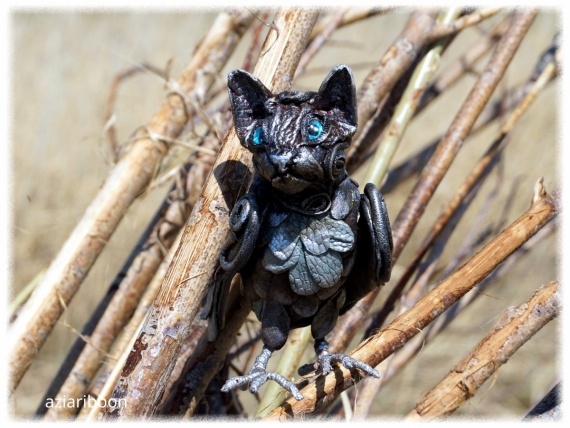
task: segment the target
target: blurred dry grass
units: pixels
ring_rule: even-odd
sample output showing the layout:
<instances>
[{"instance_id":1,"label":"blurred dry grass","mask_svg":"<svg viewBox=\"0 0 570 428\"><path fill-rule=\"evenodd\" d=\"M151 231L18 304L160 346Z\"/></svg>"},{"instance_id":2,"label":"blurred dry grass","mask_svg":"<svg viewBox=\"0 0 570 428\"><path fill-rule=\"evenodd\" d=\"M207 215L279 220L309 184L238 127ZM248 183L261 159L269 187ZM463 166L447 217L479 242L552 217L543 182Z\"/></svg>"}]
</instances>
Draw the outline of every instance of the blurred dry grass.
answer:
<instances>
[{"instance_id":1,"label":"blurred dry grass","mask_svg":"<svg viewBox=\"0 0 570 428\"><path fill-rule=\"evenodd\" d=\"M103 114L110 84L117 73L143 61L162 68L172 59L171 76L177 76L217 14L190 10L173 13L71 13L14 13L10 24L13 37L12 90L13 215L12 236L13 295L20 290L51 262L105 178L111 159L105 137ZM372 414L386 416L404 415L412 408L422 392L430 388L486 333L504 308L524 302L539 285L558 277L559 250L556 236L550 236L520 260L505 277L490 288L397 377L382 389ZM542 176L549 192L561 183L558 167L558 81L544 90L514 132L498 172L494 170L448 244L442 260L450 261L474 222L496 222L504 208L508 209L507 225L528 207L535 181ZM14 413L20 416L33 414L55 372L79 331L128 255L168 188L164 186L145 195L131 209L20 385L14 397ZM552 322L527 343L483 390L457 413L474 417L522 417L538 397L544 395L557 377L558 322ZM310 65L307 73L294 85L298 89L315 89L334 63L352 65L358 87L370 67L369 61L376 62L397 36L408 16L404 13L390 13L340 29ZM121 85L116 106L118 137L123 143L134 129L147 121L165 96L165 85L159 78L149 73L138 75ZM395 165L445 131L477 76L468 76L415 119L394 159ZM500 124L494 123L466 144L438 190L399 262L403 267L444 204L496 134ZM541 52L547 47L561 24L557 13L544 10L538 15L501 84L502 89L525 81ZM465 30L456 38L443 57L442 68L463 52L479 35L476 29ZM416 179L410 179L385 197L393 220ZM477 213L497 179L504 181L493 207L482 220ZM224 72L241 66L249 33L230 61ZM509 207L503 206L511 191L517 192ZM485 57L476 69L483 68Z\"/></svg>"}]
</instances>

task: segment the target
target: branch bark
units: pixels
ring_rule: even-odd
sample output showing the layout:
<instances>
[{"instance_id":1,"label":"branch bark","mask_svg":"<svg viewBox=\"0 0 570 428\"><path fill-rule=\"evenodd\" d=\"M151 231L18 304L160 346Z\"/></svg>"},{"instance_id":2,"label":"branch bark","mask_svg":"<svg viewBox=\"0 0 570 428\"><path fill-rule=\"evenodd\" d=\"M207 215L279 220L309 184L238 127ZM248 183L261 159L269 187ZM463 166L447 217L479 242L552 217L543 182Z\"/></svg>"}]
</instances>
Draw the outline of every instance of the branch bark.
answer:
<instances>
[{"instance_id":1,"label":"branch bark","mask_svg":"<svg viewBox=\"0 0 570 428\"><path fill-rule=\"evenodd\" d=\"M191 216L185 227L181 241L158 295L130 354L113 394L113 398L120 399L124 405L119 408L106 408L106 416L133 417L144 417L153 414L159 402L183 342L188 333L191 321L195 317L218 262L218 256L229 232L228 215L229 209L246 189L251 178L250 170L251 158L241 147L233 129L226 138L211 174L204 187ZM254 73L272 92L279 92L288 88L317 16L317 11L298 9L283 9L277 13L273 29L268 36Z\"/></svg>"}]
</instances>

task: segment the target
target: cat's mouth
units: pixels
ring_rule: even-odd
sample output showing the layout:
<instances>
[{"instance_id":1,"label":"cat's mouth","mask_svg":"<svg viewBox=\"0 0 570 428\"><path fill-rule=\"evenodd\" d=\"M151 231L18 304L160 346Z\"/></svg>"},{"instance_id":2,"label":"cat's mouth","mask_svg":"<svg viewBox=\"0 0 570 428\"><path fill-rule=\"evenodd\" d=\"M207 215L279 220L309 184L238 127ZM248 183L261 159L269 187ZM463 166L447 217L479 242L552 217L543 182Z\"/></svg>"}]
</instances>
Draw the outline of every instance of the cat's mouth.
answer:
<instances>
[{"instance_id":1,"label":"cat's mouth","mask_svg":"<svg viewBox=\"0 0 570 428\"><path fill-rule=\"evenodd\" d=\"M273 187L284 193L288 194L292 194L297 193L306 189L311 183L308 181L297 177L289 173L283 173L274 176L271 181Z\"/></svg>"}]
</instances>

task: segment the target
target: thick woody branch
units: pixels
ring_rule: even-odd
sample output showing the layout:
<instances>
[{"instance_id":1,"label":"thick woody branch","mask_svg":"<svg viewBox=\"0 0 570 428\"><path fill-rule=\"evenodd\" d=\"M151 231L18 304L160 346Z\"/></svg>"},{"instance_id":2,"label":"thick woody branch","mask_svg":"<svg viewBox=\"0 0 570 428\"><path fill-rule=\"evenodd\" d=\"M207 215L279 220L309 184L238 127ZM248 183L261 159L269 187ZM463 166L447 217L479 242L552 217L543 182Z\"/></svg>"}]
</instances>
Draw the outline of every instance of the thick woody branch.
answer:
<instances>
[{"instance_id":1,"label":"thick woody branch","mask_svg":"<svg viewBox=\"0 0 570 428\"><path fill-rule=\"evenodd\" d=\"M192 319L196 316L201 302L214 272L219 254L229 232L228 214L235 201L246 189L251 177L248 167L251 163L250 157L241 147L233 129L226 138L211 175L205 185L184 231L180 244L157 297L123 370L112 397L124 399L124 407L106 410L107 416L134 417L144 417L153 414L159 402L183 342L188 334ZM273 92L279 92L288 88L302 52L306 44L317 15L317 11L297 9L285 9L278 12L274 24L274 29L269 34L264 45L263 52L254 71L257 77Z\"/></svg>"},{"instance_id":2,"label":"thick woody branch","mask_svg":"<svg viewBox=\"0 0 570 428\"><path fill-rule=\"evenodd\" d=\"M539 181L536 188L533 203L525 213L462 266L428 293L410 309L398 317L385 328L362 343L352 352L351 356L374 367L400 348L480 282L511 254L553 218L559 212L558 199L548 196ZM300 391L305 398L297 403L294 399L287 400L284 404L269 415L266 419L278 419L299 418L329 404L343 391L352 386L360 380L359 373L337 366L333 372L326 376L320 376Z\"/></svg>"},{"instance_id":3,"label":"thick woody branch","mask_svg":"<svg viewBox=\"0 0 570 428\"><path fill-rule=\"evenodd\" d=\"M473 396L486 380L494 374L525 343L540 329L559 314L561 303L558 280L543 286L526 302L517 307L509 307L503 314L499 322L492 331L487 334L471 352L467 355L431 390L417 403L415 409L408 414L407 419L412 420L430 420L451 414L461 405Z\"/></svg>"}]
</instances>

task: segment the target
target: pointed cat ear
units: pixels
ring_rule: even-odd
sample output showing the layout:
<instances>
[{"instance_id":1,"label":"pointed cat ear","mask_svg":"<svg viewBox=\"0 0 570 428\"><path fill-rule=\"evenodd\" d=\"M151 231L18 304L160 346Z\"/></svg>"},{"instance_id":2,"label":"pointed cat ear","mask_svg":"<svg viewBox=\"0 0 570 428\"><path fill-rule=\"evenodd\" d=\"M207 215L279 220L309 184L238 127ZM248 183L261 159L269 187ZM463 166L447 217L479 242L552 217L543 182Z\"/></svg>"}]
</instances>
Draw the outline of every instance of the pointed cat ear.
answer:
<instances>
[{"instance_id":1,"label":"pointed cat ear","mask_svg":"<svg viewBox=\"0 0 570 428\"><path fill-rule=\"evenodd\" d=\"M231 108L237 135L241 142L244 140L247 134L248 128L254 120L263 118L267 116L268 112L265 106L265 101L272 96L271 92L265 87L261 81L247 72L242 70L234 70L228 74L228 89Z\"/></svg>"},{"instance_id":2,"label":"pointed cat ear","mask_svg":"<svg viewBox=\"0 0 570 428\"><path fill-rule=\"evenodd\" d=\"M331 110L335 108L343 112L347 121L356 128L357 124L357 117L356 94L355 86L353 76L350 68L345 65L336 65L324 80L320 87L317 99L315 103L317 108L325 110Z\"/></svg>"}]
</instances>

